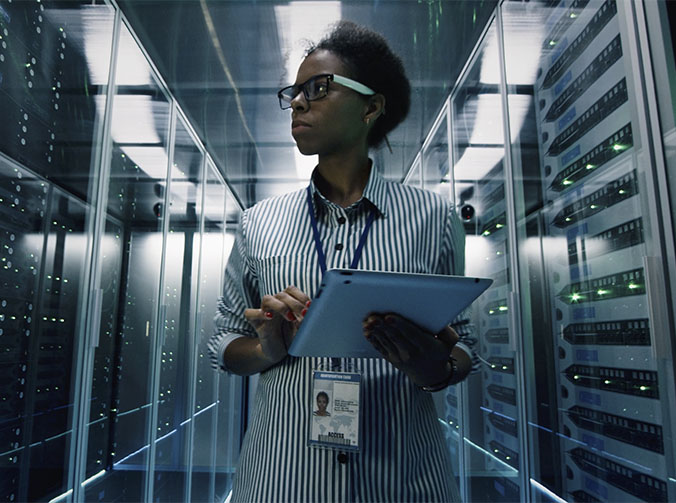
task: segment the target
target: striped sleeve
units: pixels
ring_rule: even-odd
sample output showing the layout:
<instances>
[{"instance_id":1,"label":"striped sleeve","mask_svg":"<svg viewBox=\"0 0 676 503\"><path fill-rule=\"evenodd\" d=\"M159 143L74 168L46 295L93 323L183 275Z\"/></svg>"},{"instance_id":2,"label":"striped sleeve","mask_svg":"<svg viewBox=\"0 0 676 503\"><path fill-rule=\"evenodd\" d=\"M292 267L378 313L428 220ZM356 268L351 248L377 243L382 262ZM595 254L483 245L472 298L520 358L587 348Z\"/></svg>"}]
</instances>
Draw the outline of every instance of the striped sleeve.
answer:
<instances>
[{"instance_id":1,"label":"striped sleeve","mask_svg":"<svg viewBox=\"0 0 676 503\"><path fill-rule=\"evenodd\" d=\"M257 337L256 333L244 316L244 310L248 307L260 305L260 297L257 278L253 269L247 261L246 244L246 227L248 212L245 211L241 216L232 250L225 270L222 295L217 301L217 311L214 319L215 331L208 343L209 354L212 367L218 370L229 371L224 364L224 353L227 346L233 341L242 337Z\"/></svg>"}]
</instances>

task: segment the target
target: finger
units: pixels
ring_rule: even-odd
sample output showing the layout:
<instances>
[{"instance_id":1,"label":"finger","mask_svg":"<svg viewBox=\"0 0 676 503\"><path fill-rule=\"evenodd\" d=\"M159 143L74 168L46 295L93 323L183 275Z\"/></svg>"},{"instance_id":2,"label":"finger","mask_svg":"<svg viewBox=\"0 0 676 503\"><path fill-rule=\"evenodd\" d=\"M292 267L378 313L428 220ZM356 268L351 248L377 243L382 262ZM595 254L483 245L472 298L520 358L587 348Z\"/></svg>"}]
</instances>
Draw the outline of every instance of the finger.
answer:
<instances>
[{"instance_id":1,"label":"finger","mask_svg":"<svg viewBox=\"0 0 676 503\"><path fill-rule=\"evenodd\" d=\"M286 309L283 314L287 320L291 321L300 320L304 316L303 314L306 308L306 303L301 301L293 295L292 295L285 290L274 295L274 297L285 305Z\"/></svg>"},{"instance_id":2,"label":"finger","mask_svg":"<svg viewBox=\"0 0 676 503\"><path fill-rule=\"evenodd\" d=\"M278 294L274 296L270 295L264 296L261 301L261 310L267 313L272 313L273 315L277 315L289 321L295 321L296 317L290 309L288 305L277 297Z\"/></svg>"},{"instance_id":3,"label":"finger","mask_svg":"<svg viewBox=\"0 0 676 503\"><path fill-rule=\"evenodd\" d=\"M459 340L459 336L455 330L449 326L445 326L440 332L436 334L437 339L441 340L448 348L452 349Z\"/></svg>"},{"instance_id":4,"label":"finger","mask_svg":"<svg viewBox=\"0 0 676 503\"><path fill-rule=\"evenodd\" d=\"M245 318L250 322L263 321L268 321L273 316L272 313L264 311L263 309L247 308L249 309L245 309L244 314Z\"/></svg>"},{"instance_id":5,"label":"finger","mask_svg":"<svg viewBox=\"0 0 676 503\"><path fill-rule=\"evenodd\" d=\"M379 338L371 332L368 332L367 339L386 359L389 358L389 354L387 350L380 342Z\"/></svg>"},{"instance_id":6,"label":"finger","mask_svg":"<svg viewBox=\"0 0 676 503\"><path fill-rule=\"evenodd\" d=\"M306 294L298 288L294 286L288 286L284 291L289 295L293 297L306 307L311 300L307 294Z\"/></svg>"},{"instance_id":7,"label":"finger","mask_svg":"<svg viewBox=\"0 0 676 503\"><path fill-rule=\"evenodd\" d=\"M397 315L387 314L384 319L384 325L383 330L390 338L393 343L397 345L399 352L403 359L408 359L413 353L421 351L420 337L425 335L418 326L408 322L403 318Z\"/></svg>"},{"instance_id":8,"label":"finger","mask_svg":"<svg viewBox=\"0 0 676 503\"><path fill-rule=\"evenodd\" d=\"M383 315L378 313L370 313L363 319L362 323L364 330L370 330L378 326L384 322Z\"/></svg>"},{"instance_id":9,"label":"finger","mask_svg":"<svg viewBox=\"0 0 676 503\"><path fill-rule=\"evenodd\" d=\"M402 363L402 358L400 354L399 349L386 334L379 330L374 330L370 338L374 340L384 349L384 353L387 355L387 359L393 363Z\"/></svg>"}]
</instances>

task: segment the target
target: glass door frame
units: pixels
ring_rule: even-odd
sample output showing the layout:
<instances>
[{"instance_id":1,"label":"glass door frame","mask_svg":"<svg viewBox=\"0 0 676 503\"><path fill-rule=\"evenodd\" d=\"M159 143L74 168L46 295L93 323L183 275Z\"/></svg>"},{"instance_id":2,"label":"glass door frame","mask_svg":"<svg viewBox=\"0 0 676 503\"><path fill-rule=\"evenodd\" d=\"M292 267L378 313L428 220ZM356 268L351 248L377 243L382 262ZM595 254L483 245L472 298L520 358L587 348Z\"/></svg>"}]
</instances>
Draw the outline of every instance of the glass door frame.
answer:
<instances>
[{"instance_id":1,"label":"glass door frame","mask_svg":"<svg viewBox=\"0 0 676 503\"><path fill-rule=\"evenodd\" d=\"M113 36L105 105L101 123L96 133L97 149L92 161L92 196L94 216L88 224L87 264L83 267L86 274L83 296L86 307L79 319L77 354L76 380L74 385L75 409L72 420L73 435L68 468L68 490L51 501L84 501L86 484L106 475L104 470L85 480L86 474L91 388L94 371L94 358L99 339L102 295L101 284L102 265L100 256L101 240L105 233L111 159L112 139L111 135L119 41L123 27L127 29L150 67L153 76L170 106L168 157L166 169L166 187L163 198L164 208L168 208L168 203L171 192L171 170L175 146L176 124L179 116L202 157L200 165L201 211L199 218L200 249L195 251L201 256L201 246L203 242L205 219L204 205L207 164L227 191L232 192L225 179L200 140L194 129L181 109L129 23L113 0L105 0L105 4L114 10ZM157 296L159 300L153 316L156 328L152 334L152 354L150 383L152 411L146 428L149 450L146 466L144 496L146 501L153 501L156 429L161 359L164 304L161 303L165 272L164 268L169 222L169 214L164 214L162 225L162 260ZM197 372L194 353L191 357L188 401L192 419L194 412ZM193 309L188 315L194 317L190 321L193 343L203 314L199 312L199 288ZM190 500L192 476L192 449L187 454L186 478L184 501ZM189 438L194 438L194 420L188 426ZM215 376L214 391L216 398L221 379ZM215 421L211 432L212 438L217 432L217 425ZM227 203L223 200L224 223ZM213 494L214 477L212 477L210 494Z\"/></svg>"}]
</instances>

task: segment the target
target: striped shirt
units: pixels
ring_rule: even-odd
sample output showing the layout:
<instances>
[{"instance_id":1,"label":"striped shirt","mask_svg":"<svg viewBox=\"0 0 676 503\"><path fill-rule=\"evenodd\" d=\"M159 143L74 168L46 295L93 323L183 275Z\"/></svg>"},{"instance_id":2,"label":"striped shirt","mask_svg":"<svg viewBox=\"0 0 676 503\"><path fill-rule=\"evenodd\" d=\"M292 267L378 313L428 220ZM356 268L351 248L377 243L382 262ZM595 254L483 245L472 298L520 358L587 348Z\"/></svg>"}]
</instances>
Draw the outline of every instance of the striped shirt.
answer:
<instances>
[{"instance_id":1,"label":"striped shirt","mask_svg":"<svg viewBox=\"0 0 676 503\"><path fill-rule=\"evenodd\" d=\"M342 367L362 373L361 451L339 457L339 452L306 445L313 411L312 370L331 368L331 359L286 357L283 361L260 374L251 420L242 447L238 469L233 484L232 501L452 501L459 500L449 457L431 395L420 390L405 375L383 359L341 359ZM373 168L361 199L346 209L326 200L311 182L315 212L328 268L348 267L371 209L377 210L357 269L438 274L462 274L464 270L464 230L450 202L436 194L385 180ZM259 307L263 295L273 295L294 284L312 298L320 285L321 276L304 189L285 195L264 200L243 213L225 275L223 297L219 299L215 333L209 343L213 366L226 371L222 356L228 344L238 337L257 337L242 314L247 307Z\"/></svg>"}]
</instances>

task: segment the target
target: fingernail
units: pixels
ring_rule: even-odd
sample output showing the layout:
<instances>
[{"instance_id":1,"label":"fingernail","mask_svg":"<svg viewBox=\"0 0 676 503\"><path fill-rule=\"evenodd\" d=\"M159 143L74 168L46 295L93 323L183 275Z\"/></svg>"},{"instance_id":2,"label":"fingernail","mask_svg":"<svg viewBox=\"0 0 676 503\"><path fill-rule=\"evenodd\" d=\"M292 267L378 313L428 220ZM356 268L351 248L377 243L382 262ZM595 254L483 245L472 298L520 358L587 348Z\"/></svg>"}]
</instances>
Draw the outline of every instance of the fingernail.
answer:
<instances>
[{"instance_id":1,"label":"fingernail","mask_svg":"<svg viewBox=\"0 0 676 503\"><path fill-rule=\"evenodd\" d=\"M268 311L264 313L264 316L269 319L273 318L273 313Z\"/></svg>"},{"instance_id":2,"label":"fingernail","mask_svg":"<svg viewBox=\"0 0 676 503\"><path fill-rule=\"evenodd\" d=\"M289 311L286 313L286 317L288 321L295 321L296 319L294 315L291 311Z\"/></svg>"},{"instance_id":3,"label":"fingernail","mask_svg":"<svg viewBox=\"0 0 676 503\"><path fill-rule=\"evenodd\" d=\"M308 309L310 307L311 303L310 299L309 302L308 300L305 305Z\"/></svg>"},{"instance_id":4,"label":"fingernail","mask_svg":"<svg viewBox=\"0 0 676 503\"><path fill-rule=\"evenodd\" d=\"M303 316L305 316L307 312L307 308L303 309L301 312L301 316L305 317Z\"/></svg>"}]
</instances>

